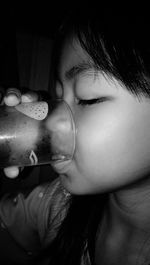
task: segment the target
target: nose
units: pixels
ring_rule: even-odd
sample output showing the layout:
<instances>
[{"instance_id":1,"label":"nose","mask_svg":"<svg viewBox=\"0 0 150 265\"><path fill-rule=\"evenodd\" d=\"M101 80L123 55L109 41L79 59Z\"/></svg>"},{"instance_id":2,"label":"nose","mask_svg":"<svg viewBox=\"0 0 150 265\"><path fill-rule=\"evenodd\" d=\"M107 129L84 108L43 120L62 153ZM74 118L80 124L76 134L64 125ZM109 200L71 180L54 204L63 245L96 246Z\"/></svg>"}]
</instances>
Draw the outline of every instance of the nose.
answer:
<instances>
[{"instance_id":1,"label":"nose","mask_svg":"<svg viewBox=\"0 0 150 265\"><path fill-rule=\"evenodd\" d=\"M60 160L62 161L67 160L71 160L73 156L75 148L75 125L73 117L73 115L69 106L64 100L58 100L57 104L48 117L47 121L46 122L46 126L50 134L51 142L51 146L53 154L53 160L56 161Z\"/></svg>"}]
</instances>

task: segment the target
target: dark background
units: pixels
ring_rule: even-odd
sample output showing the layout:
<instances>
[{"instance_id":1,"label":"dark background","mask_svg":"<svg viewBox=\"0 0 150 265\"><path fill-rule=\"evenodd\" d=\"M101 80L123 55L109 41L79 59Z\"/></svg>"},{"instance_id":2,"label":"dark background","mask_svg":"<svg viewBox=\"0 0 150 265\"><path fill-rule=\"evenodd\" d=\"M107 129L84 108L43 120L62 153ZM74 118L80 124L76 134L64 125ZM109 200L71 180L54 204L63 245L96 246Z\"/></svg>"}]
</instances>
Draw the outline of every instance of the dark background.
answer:
<instances>
[{"instance_id":1,"label":"dark background","mask_svg":"<svg viewBox=\"0 0 150 265\"><path fill-rule=\"evenodd\" d=\"M40 85L42 86L42 78L46 78L44 74L40 77L40 81L37 81L37 77L35 72L38 71L36 63L43 65L43 71L49 68L48 63L44 66L44 59L46 57L46 52L48 57L50 57L50 53L52 41L55 33L58 27L69 8L69 6L58 2L46 4L40 2L35 4L30 4L26 2L19 1L16 5L12 4L8 4L8 6L0 6L0 85L8 87L9 86L26 86L36 90L40 89ZM35 88L35 80L40 83ZM39 59L40 53L45 53L45 57L44 58L44 54ZM44 85L42 89L46 90L48 88Z\"/></svg>"},{"instance_id":2,"label":"dark background","mask_svg":"<svg viewBox=\"0 0 150 265\"><path fill-rule=\"evenodd\" d=\"M70 6L63 1L59 1L57 0L55 1L49 1L47 4L41 1L35 3L37 4L31 4L23 3L22 1L14 7L15 6L11 6L10 9L11 14L14 18L15 23L17 28L26 29L24 30L35 32L41 35L52 37L59 24L62 19L71 8L73 8L73 5L70 1Z\"/></svg>"}]
</instances>

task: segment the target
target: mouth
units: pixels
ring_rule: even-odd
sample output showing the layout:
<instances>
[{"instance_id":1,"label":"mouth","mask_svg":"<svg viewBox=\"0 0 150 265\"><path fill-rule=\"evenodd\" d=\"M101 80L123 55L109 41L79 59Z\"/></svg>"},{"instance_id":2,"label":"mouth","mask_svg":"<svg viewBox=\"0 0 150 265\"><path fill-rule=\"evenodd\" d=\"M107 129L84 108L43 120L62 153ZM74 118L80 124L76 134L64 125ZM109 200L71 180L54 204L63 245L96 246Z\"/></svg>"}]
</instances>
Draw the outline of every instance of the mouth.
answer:
<instances>
[{"instance_id":1,"label":"mouth","mask_svg":"<svg viewBox=\"0 0 150 265\"><path fill-rule=\"evenodd\" d=\"M71 160L63 161L57 160L59 161L53 161L51 164L53 168L57 173L62 174L66 173L68 171L70 163L71 163Z\"/></svg>"}]
</instances>

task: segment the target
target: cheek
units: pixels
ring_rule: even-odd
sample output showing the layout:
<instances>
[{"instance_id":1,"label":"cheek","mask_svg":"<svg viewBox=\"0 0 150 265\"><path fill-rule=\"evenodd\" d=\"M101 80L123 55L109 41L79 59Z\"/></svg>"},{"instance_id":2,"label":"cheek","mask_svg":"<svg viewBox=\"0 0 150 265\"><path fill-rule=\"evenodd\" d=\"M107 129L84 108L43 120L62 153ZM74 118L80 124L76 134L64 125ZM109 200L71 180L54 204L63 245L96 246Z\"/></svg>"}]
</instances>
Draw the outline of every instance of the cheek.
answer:
<instances>
[{"instance_id":1,"label":"cheek","mask_svg":"<svg viewBox=\"0 0 150 265\"><path fill-rule=\"evenodd\" d=\"M78 124L76 153L75 158L78 171L85 177L90 179L92 176L92 181L97 181L116 185L116 184L120 185L138 178L143 174L149 173L150 167L150 124L143 119L139 120L140 117L135 118L135 116L131 117L131 118L117 114L102 118L96 118L96 115L86 118L84 116L84 126L82 125L82 121Z\"/></svg>"},{"instance_id":2,"label":"cheek","mask_svg":"<svg viewBox=\"0 0 150 265\"><path fill-rule=\"evenodd\" d=\"M102 170L102 166L103 164L103 169L108 163L108 156L107 158L108 152L108 148L111 149L111 153L112 153L115 147L114 137L112 137L112 132L113 130L116 138L116 130L114 129L114 125L115 123L111 117L106 123L105 119L99 119L97 115L91 115L91 117L89 113L88 117L83 117L83 123L81 119L81 121L78 125L77 135L76 156L75 156L77 164L79 171L85 170L83 171L85 172L86 170L88 174L97 172L98 175L101 170Z\"/></svg>"}]
</instances>

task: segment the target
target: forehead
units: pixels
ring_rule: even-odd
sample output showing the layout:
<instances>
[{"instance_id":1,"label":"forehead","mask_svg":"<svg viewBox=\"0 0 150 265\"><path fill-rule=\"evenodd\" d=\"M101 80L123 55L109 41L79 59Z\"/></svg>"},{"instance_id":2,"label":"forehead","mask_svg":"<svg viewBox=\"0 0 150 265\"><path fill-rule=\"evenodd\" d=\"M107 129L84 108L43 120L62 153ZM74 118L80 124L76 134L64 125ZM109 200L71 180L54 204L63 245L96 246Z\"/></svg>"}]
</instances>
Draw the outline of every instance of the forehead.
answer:
<instances>
[{"instance_id":1,"label":"forehead","mask_svg":"<svg viewBox=\"0 0 150 265\"><path fill-rule=\"evenodd\" d=\"M63 77L66 71L67 71L73 67L74 66L79 64L84 63L91 61L90 57L89 56L86 52L81 46L78 40L76 39L72 39L70 38L65 41L63 46L62 51L60 58L59 68L58 71L60 76Z\"/></svg>"}]
</instances>

